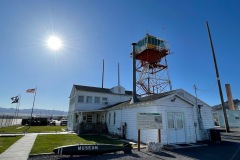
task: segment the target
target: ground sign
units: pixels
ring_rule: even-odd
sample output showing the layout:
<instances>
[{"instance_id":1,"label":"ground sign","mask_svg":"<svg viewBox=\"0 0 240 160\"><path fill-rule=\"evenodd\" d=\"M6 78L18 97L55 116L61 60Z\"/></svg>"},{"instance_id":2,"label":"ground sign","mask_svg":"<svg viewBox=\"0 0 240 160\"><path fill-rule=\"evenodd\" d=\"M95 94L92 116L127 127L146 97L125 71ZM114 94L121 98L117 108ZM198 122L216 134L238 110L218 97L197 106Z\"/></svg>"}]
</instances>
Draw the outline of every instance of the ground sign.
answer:
<instances>
[{"instance_id":1,"label":"ground sign","mask_svg":"<svg viewBox=\"0 0 240 160\"><path fill-rule=\"evenodd\" d=\"M162 129L162 114L158 113L137 113L137 129Z\"/></svg>"}]
</instances>

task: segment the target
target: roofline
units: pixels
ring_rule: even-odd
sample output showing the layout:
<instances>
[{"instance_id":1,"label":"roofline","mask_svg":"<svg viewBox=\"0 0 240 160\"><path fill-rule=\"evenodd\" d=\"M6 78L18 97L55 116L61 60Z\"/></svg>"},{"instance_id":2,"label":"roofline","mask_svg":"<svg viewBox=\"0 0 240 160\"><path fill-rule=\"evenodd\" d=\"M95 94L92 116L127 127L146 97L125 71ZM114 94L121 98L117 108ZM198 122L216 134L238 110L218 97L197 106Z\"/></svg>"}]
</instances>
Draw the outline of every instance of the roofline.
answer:
<instances>
[{"instance_id":1,"label":"roofline","mask_svg":"<svg viewBox=\"0 0 240 160\"><path fill-rule=\"evenodd\" d=\"M111 89L115 87L109 88L105 88L90 86L78 85L74 84L73 87L73 89L74 87L76 91L82 91L95 92L104 93L111 94L124 95L128 95L128 96L132 95L132 91L128 90L127 91L126 89L124 94L117 93L113 93L112 94ZM85 89L78 89L79 86L79 88L82 87L89 88L89 90ZM94 91L95 88L97 91ZM124 86L123 88L125 89ZM121 85L120 87L122 87ZM105 89L105 93L104 91ZM93 90L90 90L91 89ZM100 90L102 91L99 91Z\"/></svg>"},{"instance_id":2,"label":"roofline","mask_svg":"<svg viewBox=\"0 0 240 160\"><path fill-rule=\"evenodd\" d=\"M148 101L141 101L137 103L131 104L130 103L124 106L125 107L131 106L134 105L143 104L147 102L151 102L159 100L160 101L162 101L171 97L175 97L174 96L179 98L193 106L195 106L195 103L190 101L185 98L180 96L181 95L177 95L175 92L179 90L173 90L175 91L171 94L161 98L152 99ZM104 108L102 109L107 110L113 108L122 103L129 102L127 101L119 103L117 103L112 105L111 104L109 108ZM121 106L120 108L122 108Z\"/></svg>"},{"instance_id":3,"label":"roofline","mask_svg":"<svg viewBox=\"0 0 240 160\"><path fill-rule=\"evenodd\" d=\"M180 92L180 90L185 92L191 95L196 98L197 98L197 101L199 101L204 104L208 107L213 108L211 106L197 97L188 92L181 88L176 90L179 90ZM193 103L194 105L196 104L194 103Z\"/></svg>"}]
</instances>

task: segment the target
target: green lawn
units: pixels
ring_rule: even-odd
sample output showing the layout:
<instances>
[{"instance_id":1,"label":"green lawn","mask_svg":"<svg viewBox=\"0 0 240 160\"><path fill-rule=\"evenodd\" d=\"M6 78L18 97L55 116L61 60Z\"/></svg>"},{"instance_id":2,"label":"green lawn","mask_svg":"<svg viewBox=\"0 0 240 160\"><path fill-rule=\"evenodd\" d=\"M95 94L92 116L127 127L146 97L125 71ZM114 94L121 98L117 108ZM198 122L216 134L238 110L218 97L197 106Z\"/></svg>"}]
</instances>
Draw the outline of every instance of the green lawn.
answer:
<instances>
[{"instance_id":1,"label":"green lawn","mask_svg":"<svg viewBox=\"0 0 240 160\"><path fill-rule=\"evenodd\" d=\"M24 136L15 136L13 137L0 137L0 154L6 150L8 148L15 142Z\"/></svg>"},{"instance_id":2,"label":"green lawn","mask_svg":"<svg viewBox=\"0 0 240 160\"><path fill-rule=\"evenodd\" d=\"M56 134L52 135L38 135L33 147L30 153L31 154L47 153L51 153L52 152L54 148L61 146L76 144L93 144L98 143L113 144L120 145L124 144L122 142L110 139L103 136L91 135L86 136L82 136L80 137L74 134Z\"/></svg>"},{"instance_id":3,"label":"green lawn","mask_svg":"<svg viewBox=\"0 0 240 160\"><path fill-rule=\"evenodd\" d=\"M29 129L29 126L22 126L18 125L20 126L13 126L0 128L0 133L21 133L25 131L27 129L28 129L27 132L29 133L33 133L50 132L57 132L55 131L61 132L64 130L61 130L66 128L66 126L31 126Z\"/></svg>"}]
</instances>

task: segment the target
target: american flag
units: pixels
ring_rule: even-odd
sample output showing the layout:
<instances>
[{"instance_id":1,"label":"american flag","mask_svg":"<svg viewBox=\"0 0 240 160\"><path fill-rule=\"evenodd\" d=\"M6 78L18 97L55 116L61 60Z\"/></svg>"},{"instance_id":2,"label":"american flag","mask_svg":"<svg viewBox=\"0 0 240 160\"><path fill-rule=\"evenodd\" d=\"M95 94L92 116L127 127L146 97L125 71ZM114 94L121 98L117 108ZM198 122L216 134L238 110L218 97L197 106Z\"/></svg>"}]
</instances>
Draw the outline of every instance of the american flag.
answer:
<instances>
[{"instance_id":1,"label":"american flag","mask_svg":"<svg viewBox=\"0 0 240 160\"><path fill-rule=\"evenodd\" d=\"M28 93L34 93L35 91L35 89L29 89L25 91Z\"/></svg>"}]
</instances>

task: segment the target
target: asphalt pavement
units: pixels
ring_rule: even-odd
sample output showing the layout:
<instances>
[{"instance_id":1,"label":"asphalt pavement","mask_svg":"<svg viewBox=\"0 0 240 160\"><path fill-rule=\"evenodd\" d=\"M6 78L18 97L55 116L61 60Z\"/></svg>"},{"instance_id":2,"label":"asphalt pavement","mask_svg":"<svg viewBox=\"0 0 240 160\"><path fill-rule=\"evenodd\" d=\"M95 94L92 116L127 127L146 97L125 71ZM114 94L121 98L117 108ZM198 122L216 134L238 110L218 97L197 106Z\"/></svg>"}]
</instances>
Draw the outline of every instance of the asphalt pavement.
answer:
<instances>
[{"instance_id":1,"label":"asphalt pavement","mask_svg":"<svg viewBox=\"0 0 240 160\"><path fill-rule=\"evenodd\" d=\"M194 158L192 159L207 160L240 160L240 128L232 128L230 129L230 133L226 133L224 129L222 128L216 128L220 131L221 135L221 141L219 142L204 142L209 146L205 146L193 148L185 148L177 149L170 152L172 152L189 157Z\"/></svg>"}]
</instances>

